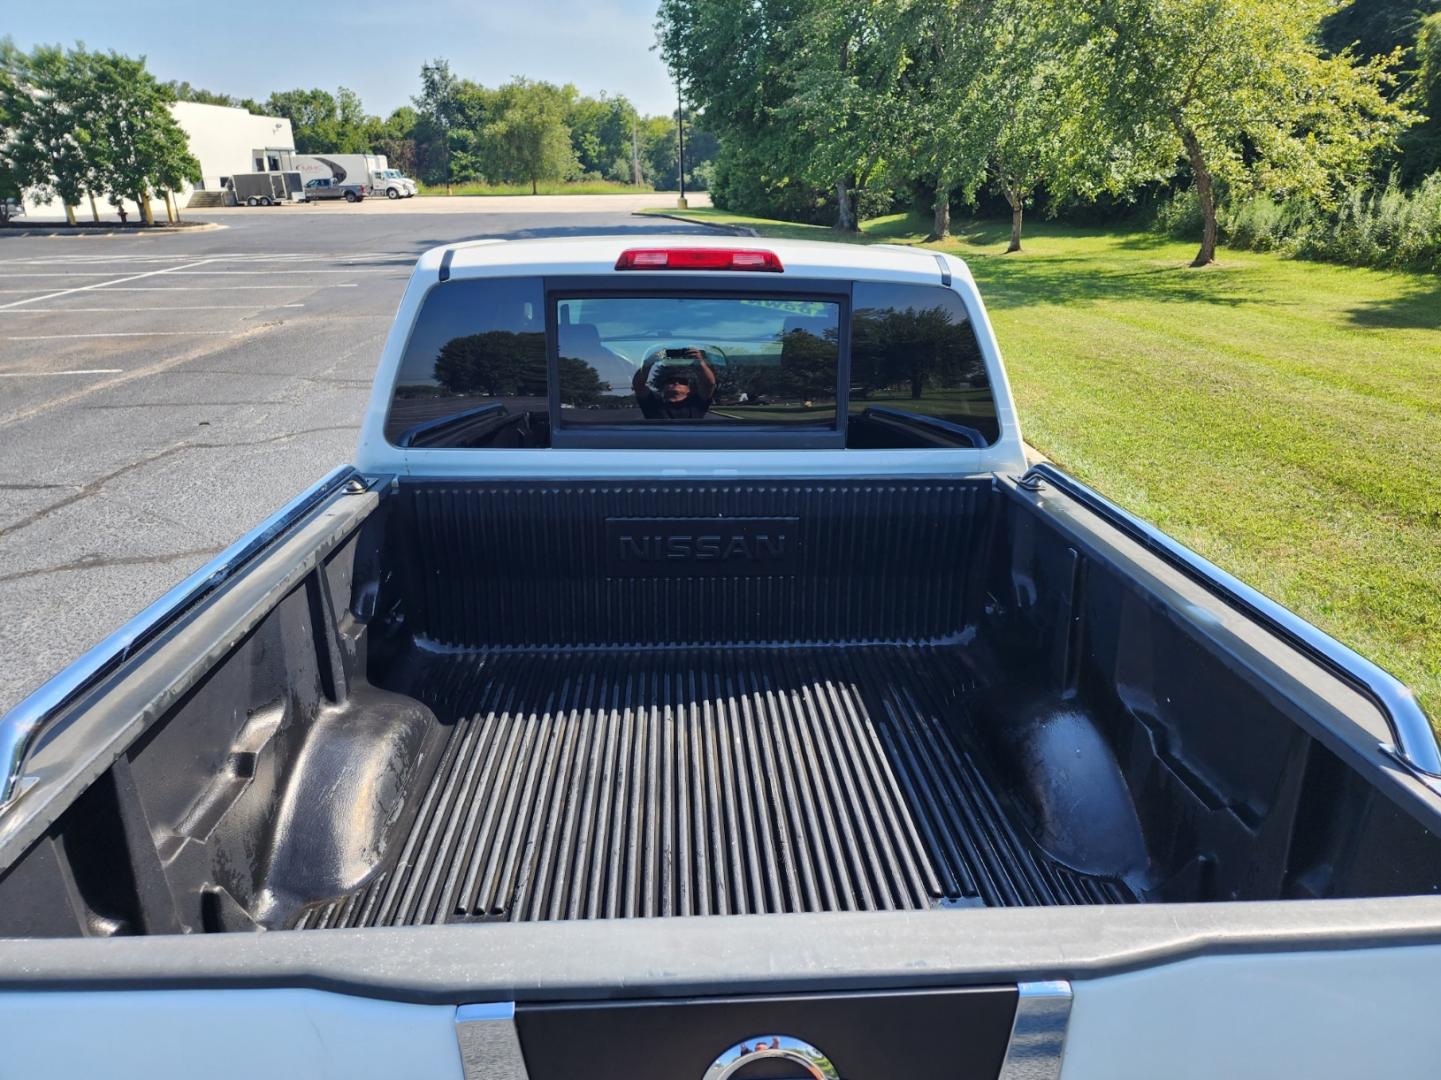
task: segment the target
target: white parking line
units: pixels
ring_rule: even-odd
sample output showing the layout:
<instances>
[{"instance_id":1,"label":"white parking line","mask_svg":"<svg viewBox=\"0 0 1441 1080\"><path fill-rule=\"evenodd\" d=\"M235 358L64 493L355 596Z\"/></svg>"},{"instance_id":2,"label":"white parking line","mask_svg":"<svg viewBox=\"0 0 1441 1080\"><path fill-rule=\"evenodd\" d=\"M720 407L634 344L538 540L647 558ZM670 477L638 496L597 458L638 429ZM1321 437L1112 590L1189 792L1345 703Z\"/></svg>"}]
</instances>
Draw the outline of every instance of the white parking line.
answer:
<instances>
[{"instance_id":1,"label":"white parking line","mask_svg":"<svg viewBox=\"0 0 1441 1080\"><path fill-rule=\"evenodd\" d=\"M192 271L178 267L166 268L149 272L153 274L177 273L189 276L238 275L259 276L307 274L344 274L377 273L406 274L410 272L409 266L395 266L381 267L357 266L339 269L326 268ZM56 278L71 279L81 277L105 277L117 272L112 269L103 271L0 273L0 278ZM227 261L207 259L193 266ZM135 277L149 276L141 274Z\"/></svg>"},{"instance_id":2,"label":"white parking line","mask_svg":"<svg viewBox=\"0 0 1441 1080\"><path fill-rule=\"evenodd\" d=\"M176 267L152 271L65 290L53 293L15 301L0 306L0 310L7 309L34 302L56 298L74 293L102 288L111 285L118 285L158 275L173 273L183 269L190 269L208 264L210 260L206 259Z\"/></svg>"},{"instance_id":3,"label":"white parking line","mask_svg":"<svg viewBox=\"0 0 1441 1080\"><path fill-rule=\"evenodd\" d=\"M293 284L281 285L260 285L238 284L223 286L226 292L241 290L279 290L294 291L298 288L315 289L346 287L356 287L354 283L327 283L301 286ZM118 286L106 288L107 292L125 293L134 292L165 292L182 291L215 292L215 286ZM9 293L44 293L47 289L0 289L0 294Z\"/></svg>"},{"instance_id":4,"label":"white parking line","mask_svg":"<svg viewBox=\"0 0 1441 1080\"><path fill-rule=\"evenodd\" d=\"M93 307L31 308L6 310L0 309L0 315L26 315L44 313L48 314L57 313L65 314L76 313L140 313L164 311L263 310L284 308L289 309L302 308L304 303L274 304L263 304L257 303L240 305L170 305L135 307Z\"/></svg>"},{"instance_id":5,"label":"white parking line","mask_svg":"<svg viewBox=\"0 0 1441 1080\"><path fill-rule=\"evenodd\" d=\"M230 330L197 330L193 331L152 331L35 335L5 335L0 340L18 341L106 338L117 338L167 336L206 336L229 335L235 332Z\"/></svg>"},{"instance_id":6,"label":"white parking line","mask_svg":"<svg viewBox=\"0 0 1441 1080\"><path fill-rule=\"evenodd\" d=\"M355 267L347 269L284 269L195 271L178 269L173 271L158 271L159 273L172 272L181 276L270 276L283 275L342 274L349 275L367 273L409 274L409 269L405 267Z\"/></svg>"},{"instance_id":7,"label":"white parking line","mask_svg":"<svg viewBox=\"0 0 1441 1080\"><path fill-rule=\"evenodd\" d=\"M86 265L131 262L183 262L195 258L195 254L132 254L128 255L82 255L26 257L0 261L0 267ZM288 253L215 253L204 256L209 260L257 262L280 261L323 261L340 262L387 258L403 258L403 254L398 252Z\"/></svg>"},{"instance_id":8,"label":"white parking line","mask_svg":"<svg viewBox=\"0 0 1441 1080\"><path fill-rule=\"evenodd\" d=\"M60 376L91 375L96 375L120 373L125 369L113 368L105 369L81 369L44 372L0 372L0 378L14 378Z\"/></svg>"}]
</instances>

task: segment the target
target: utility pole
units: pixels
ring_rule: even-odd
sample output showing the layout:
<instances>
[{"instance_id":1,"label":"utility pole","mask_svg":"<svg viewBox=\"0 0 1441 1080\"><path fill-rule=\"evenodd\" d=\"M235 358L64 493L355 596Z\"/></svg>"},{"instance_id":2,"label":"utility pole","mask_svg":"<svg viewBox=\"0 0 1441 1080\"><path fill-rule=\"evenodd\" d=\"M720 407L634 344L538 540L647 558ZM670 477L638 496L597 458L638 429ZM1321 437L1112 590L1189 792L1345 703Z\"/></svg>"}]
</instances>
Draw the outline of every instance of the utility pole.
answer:
<instances>
[{"instance_id":1,"label":"utility pole","mask_svg":"<svg viewBox=\"0 0 1441 1080\"><path fill-rule=\"evenodd\" d=\"M684 120L683 101L679 82L677 82L678 120L678 140L679 146L678 163L679 196L677 205L679 209L688 209L688 204L685 193L684 156L685 152L684 135Z\"/></svg>"}]
</instances>

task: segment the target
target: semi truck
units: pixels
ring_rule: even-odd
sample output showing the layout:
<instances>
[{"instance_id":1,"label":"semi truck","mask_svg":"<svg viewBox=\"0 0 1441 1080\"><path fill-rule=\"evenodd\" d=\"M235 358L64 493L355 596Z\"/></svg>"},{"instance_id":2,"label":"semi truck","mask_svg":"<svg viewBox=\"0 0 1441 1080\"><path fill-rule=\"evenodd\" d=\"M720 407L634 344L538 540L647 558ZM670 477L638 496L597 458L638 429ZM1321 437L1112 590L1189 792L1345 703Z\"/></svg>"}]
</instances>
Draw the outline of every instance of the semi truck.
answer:
<instances>
[{"instance_id":1,"label":"semi truck","mask_svg":"<svg viewBox=\"0 0 1441 1080\"><path fill-rule=\"evenodd\" d=\"M292 160L305 180L328 178L338 185L362 185L369 195L396 199L413 197L418 189L415 181L403 176L396 170L390 168L385 155L343 154L309 155L296 153Z\"/></svg>"},{"instance_id":2,"label":"semi truck","mask_svg":"<svg viewBox=\"0 0 1441 1080\"><path fill-rule=\"evenodd\" d=\"M1441 955L1441 754L1425 711L1397 679L1055 466L1028 458L996 338L967 265L929 250L672 235L462 243L420 257L383 350L354 461L338 467L0 720L0 1026L7 1075L74 1079L280 1076L468 1080L1230 1080L1434 1076L1432 996Z\"/></svg>"}]
</instances>

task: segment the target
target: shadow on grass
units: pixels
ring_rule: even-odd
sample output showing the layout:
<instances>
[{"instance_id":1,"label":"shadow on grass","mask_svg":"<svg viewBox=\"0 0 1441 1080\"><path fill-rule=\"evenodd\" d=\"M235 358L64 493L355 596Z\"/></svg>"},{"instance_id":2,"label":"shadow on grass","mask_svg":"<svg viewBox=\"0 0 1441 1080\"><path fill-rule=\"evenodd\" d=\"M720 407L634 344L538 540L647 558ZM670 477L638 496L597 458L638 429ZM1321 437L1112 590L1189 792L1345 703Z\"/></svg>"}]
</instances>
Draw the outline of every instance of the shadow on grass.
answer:
<instances>
[{"instance_id":1,"label":"shadow on grass","mask_svg":"<svg viewBox=\"0 0 1441 1080\"><path fill-rule=\"evenodd\" d=\"M1004 253L1010 237L1010 221L971 220L960 223L951 231L978 282L983 286L989 305L999 308L1025 306L1038 303L1079 304L1116 300L1237 306L1257 300L1255 286L1217 269L1195 270L1188 266L1189 258L1174 251L1175 240L1149 231L1120 231L1110 227L1043 222L1028 230L1020 255ZM1046 248L1054 242L1096 241L1075 254L1052 254ZM1166 261L1139 264L1134 260L1145 253L1165 255ZM1268 303L1290 303L1268 299Z\"/></svg>"},{"instance_id":2,"label":"shadow on grass","mask_svg":"<svg viewBox=\"0 0 1441 1080\"><path fill-rule=\"evenodd\" d=\"M1035 242L1049 240L1107 240L1115 249L1142 250L1162 248L1175 242L1171 238L1144 230L1119 230L1113 227L1042 221L1029 224L1023 232L1023 252L1029 253ZM988 220L967 220L951 228L952 236L966 244L995 249L982 254L1004 254L1010 239L1010 221Z\"/></svg>"},{"instance_id":3,"label":"shadow on grass","mask_svg":"<svg viewBox=\"0 0 1441 1080\"><path fill-rule=\"evenodd\" d=\"M1043 256L1028 260L980 259L971 261L972 271L992 307L1011 308L1043 303L1060 304L1094 303L1104 301L1136 301L1170 303L1200 303L1233 307L1257 301L1256 292L1237 280L1209 272L1198 272L1183 266L1138 267L1126 270L1109 269L1088 258ZM1267 298L1268 306L1289 303Z\"/></svg>"},{"instance_id":4,"label":"shadow on grass","mask_svg":"<svg viewBox=\"0 0 1441 1080\"><path fill-rule=\"evenodd\" d=\"M1085 304L1112 300L1237 306L1258 301L1256 284L1221 269L1192 270L1184 253L1160 263L1137 264L1139 252L1159 253L1175 246L1174 240L1156 233L1053 222L1038 223L1028 235L1032 243L1043 246L1051 242L1100 241L1077 255L1028 251L1017 257L1002 254L1010 236L1010 220L962 219L952 224L952 243L935 245L925 250L948 250L965 258L993 308L1013 308L1039 304ZM931 223L928 216L909 212L870 220L859 234L844 234L828 227L742 218L740 222L755 225L767 237L864 243L885 242L920 244ZM1296 303L1266 296L1268 307Z\"/></svg>"},{"instance_id":5,"label":"shadow on grass","mask_svg":"<svg viewBox=\"0 0 1441 1080\"><path fill-rule=\"evenodd\" d=\"M1441 281L1424 279L1418 275L1415 281L1396 295L1353 308L1347 313L1351 322L1361 327L1387 329L1422 329L1441 330Z\"/></svg>"}]
</instances>

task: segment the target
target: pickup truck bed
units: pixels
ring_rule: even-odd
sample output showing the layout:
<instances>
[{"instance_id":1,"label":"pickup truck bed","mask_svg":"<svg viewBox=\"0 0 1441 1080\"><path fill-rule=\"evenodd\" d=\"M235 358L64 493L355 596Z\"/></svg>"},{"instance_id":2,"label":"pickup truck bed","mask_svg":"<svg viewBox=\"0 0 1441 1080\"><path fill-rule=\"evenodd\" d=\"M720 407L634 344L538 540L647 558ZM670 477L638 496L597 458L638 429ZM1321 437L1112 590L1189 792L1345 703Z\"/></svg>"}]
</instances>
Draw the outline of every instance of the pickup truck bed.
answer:
<instances>
[{"instance_id":1,"label":"pickup truck bed","mask_svg":"<svg viewBox=\"0 0 1441 1080\"><path fill-rule=\"evenodd\" d=\"M936 905L1105 903L1132 899L1124 883L1070 871L1042 853L1007 813L961 736L968 725L964 690L971 678L953 646L891 645L712 649L483 651L429 658L416 665L413 691L449 728L432 778L417 806L394 870L380 873L363 891L304 911L297 926L403 925L484 917L517 920L832 911L927 909Z\"/></svg>"},{"instance_id":2,"label":"pickup truck bed","mask_svg":"<svg viewBox=\"0 0 1441 1080\"><path fill-rule=\"evenodd\" d=\"M1165 567L1116 558L1118 539L1063 497L993 480L694 482L385 482L335 508L361 503L310 583L294 586L202 681L179 697L0 884L0 917L13 933L369 927L457 922L735 915L1371 895L1433 891L1441 880L1441 846L1425 822L1384 796L1324 721L1327 707L1351 705L1346 687L1319 668L1308 674L1314 709L1302 717L1275 694L1296 659L1235 635L1218 601L1158 593L1186 588ZM85 873L101 846L129 868L103 877Z\"/></svg>"}]
</instances>

